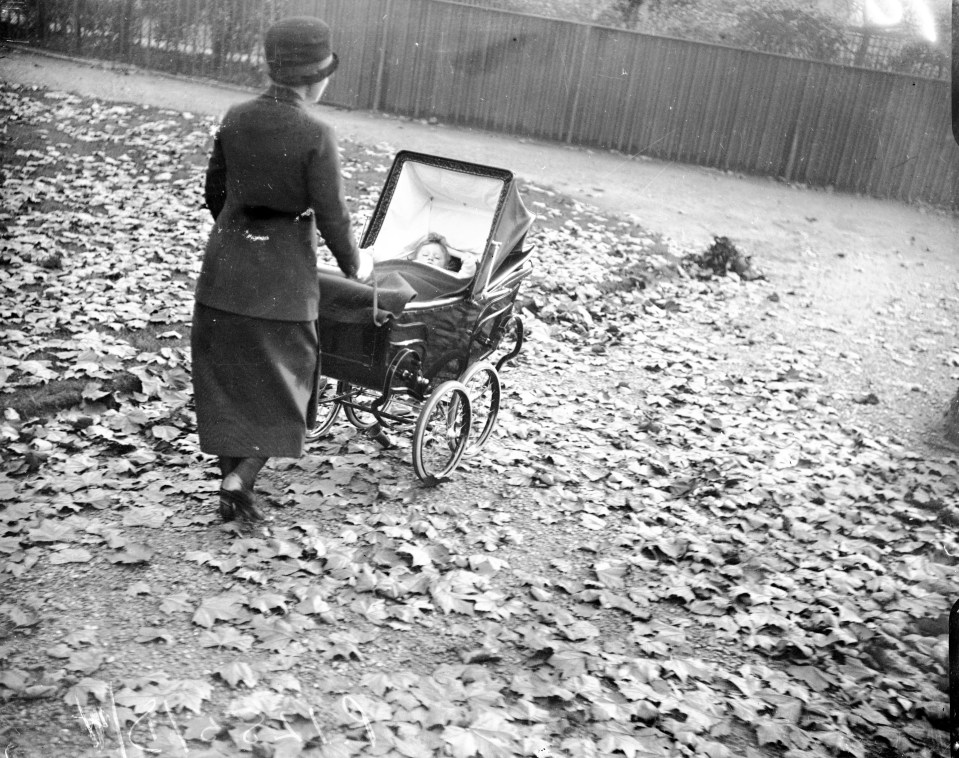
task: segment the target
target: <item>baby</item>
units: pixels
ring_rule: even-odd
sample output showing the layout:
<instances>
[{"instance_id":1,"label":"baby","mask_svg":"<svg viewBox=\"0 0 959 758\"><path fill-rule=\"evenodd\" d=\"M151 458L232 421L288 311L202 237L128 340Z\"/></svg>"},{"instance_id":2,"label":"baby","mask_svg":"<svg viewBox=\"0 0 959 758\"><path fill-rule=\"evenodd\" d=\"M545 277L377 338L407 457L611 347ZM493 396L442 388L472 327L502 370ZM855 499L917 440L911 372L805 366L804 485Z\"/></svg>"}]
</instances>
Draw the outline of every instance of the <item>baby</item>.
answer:
<instances>
[{"instance_id":1,"label":"baby","mask_svg":"<svg viewBox=\"0 0 959 758\"><path fill-rule=\"evenodd\" d=\"M410 259L449 271L462 278L471 278L475 273L477 264L475 256L465 251L460 251L450 247L443 236L435 233L429 233L426 237L414 244Z\"/></svg>"},{"instance_id":2,"label":"baby","mask_svg":"<svg viewBox=\"0 0 959 758\"><path fill-rule=\"evenodd\" d=\"M416 244L410 259L440 268L451 270L452 257L444 239L441 235L431 233L423 240Z\"/></svg>"}]
</instances>

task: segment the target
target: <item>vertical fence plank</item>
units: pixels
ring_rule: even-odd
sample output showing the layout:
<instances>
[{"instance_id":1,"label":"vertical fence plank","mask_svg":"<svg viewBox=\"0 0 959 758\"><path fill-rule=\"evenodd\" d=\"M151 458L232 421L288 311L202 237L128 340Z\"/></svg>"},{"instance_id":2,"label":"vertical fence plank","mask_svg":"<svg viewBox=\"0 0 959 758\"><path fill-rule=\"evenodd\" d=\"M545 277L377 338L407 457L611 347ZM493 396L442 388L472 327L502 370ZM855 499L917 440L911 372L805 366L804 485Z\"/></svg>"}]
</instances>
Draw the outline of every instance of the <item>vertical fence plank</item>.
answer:
<instances>
[{"instance_id":1,"label":"vertical fence plank","mask_svg":"<svg viewBox=\"0 0 959 758\"><path fill-rule=\"evenodd\" d=\"M588 56L591 40L590 27L584 25L581 29L580 54L577 58L578 64L575 73L575 82L573 86L568 107L568 120L569 124L566 133L565 141L569 143L573 142L577 124L576 119L580 98L580 94L583 90L584 75L588 65Z\"/></svg>"},{"instance_id":2,"label":"vertical fence plank","mask_svg":"<svg viewBox=\"0 0 959 758\"><path fill-rule=\"evenodd\" d=\"M73 3L73 14L72 12L75 37L75 50L77 53L81 52L82 46L81 15L81 4L82 0L74 0Z\"/></svg>"},{"instance_id":3,"label":"vertical fence plank","mask_svg":"<svg viewBox=\"0 0 959 758\"><path fill-rule=\"evenodd\" d=\"M378 35L379 41L379 53L377 60L375 83L371 104L371 108L374 112L380 110L383 86L383 79L385 70L387 46L382 33ZM383 16L383 23L380 30L392 22L392 18L393 0L385 0Z\"/></svg>"}]
</instances>

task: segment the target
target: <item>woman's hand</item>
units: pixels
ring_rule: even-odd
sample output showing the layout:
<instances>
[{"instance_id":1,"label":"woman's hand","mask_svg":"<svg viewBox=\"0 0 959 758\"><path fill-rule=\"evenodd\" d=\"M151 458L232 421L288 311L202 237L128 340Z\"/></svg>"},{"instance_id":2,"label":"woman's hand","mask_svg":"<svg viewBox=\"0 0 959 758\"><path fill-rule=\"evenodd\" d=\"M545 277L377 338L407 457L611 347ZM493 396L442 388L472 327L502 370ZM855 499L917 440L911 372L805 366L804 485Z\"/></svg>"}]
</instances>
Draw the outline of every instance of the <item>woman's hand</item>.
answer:
<instances>
[{"instance_id":1,"label":"woman's hand","mask_svg":"<svg viewBox=\"0 0 959 758\"><path fill-rule=\"evenodd\" d=\"M373 270L373 258L371 253L365 249L359 249L359 261L355 276L358 281L365 282L372 280Z\"/></svg>"}]
</instances>

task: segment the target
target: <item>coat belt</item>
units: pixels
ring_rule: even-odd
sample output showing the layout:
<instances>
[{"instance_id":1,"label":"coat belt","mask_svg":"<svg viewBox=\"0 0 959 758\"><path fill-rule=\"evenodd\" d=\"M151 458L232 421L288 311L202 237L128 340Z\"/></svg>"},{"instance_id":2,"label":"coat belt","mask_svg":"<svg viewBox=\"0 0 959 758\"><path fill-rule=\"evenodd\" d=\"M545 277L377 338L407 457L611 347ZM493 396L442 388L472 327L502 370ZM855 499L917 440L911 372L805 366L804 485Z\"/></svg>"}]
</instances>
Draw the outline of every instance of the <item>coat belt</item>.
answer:
<instances>
[{"instance_id":1,"label":"coat belt","mask_svg":"<svg viewBox=\"0 0 959 758\"><path fill-rule=\"evenodd\" d=\"M266 206L243 206L243 211L246 216L255 220L261 220L277 218L284 218L295 219L302 214L298 212L290 212L276 209Z\"/></svg>"}]
</instances>

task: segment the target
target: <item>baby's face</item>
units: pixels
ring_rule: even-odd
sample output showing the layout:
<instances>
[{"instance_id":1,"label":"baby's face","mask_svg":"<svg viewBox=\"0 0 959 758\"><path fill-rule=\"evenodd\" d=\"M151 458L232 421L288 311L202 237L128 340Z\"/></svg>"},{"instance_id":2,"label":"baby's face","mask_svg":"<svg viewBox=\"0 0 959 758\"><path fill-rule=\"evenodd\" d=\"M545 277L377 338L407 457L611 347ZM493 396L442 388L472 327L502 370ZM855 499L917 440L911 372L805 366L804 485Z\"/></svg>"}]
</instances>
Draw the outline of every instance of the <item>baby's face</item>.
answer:
<instances>
[{"instance_id":1,"label":"baby's face","mask_svg":"<svg viewBox=\"0 0 959 758\"><path fill-rule=\"evenodd\" d=\"M425 244L417 251L416 260L423 263L443 268L447 265L449 256L442 244L435 242L430 242Z\"/></svg>"}]
</instances>

